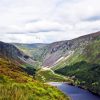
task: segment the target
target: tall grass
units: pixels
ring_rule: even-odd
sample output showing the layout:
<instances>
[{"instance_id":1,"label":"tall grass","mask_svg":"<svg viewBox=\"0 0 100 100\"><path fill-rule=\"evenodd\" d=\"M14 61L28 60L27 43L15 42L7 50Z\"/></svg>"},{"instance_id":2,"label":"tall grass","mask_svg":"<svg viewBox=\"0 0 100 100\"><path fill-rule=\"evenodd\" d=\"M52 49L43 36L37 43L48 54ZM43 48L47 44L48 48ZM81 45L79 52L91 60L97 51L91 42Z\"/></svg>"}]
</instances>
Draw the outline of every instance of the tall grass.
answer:
<instances>
[{"instance_id":1,"label":"tall grass","mask_svg":"<svg viewBox=\"0 0 100 100\"><path fill-rule=\"evenodd\" d=\"M41 83L37 81L24 83L17 83L13 80L8 78L9 77L3 76L1 74L0 81L0 100L51 100L49 99L56 100L69 100L69 98L65 96L65 95L54 87Z\"/></svg>"}]
</instances>

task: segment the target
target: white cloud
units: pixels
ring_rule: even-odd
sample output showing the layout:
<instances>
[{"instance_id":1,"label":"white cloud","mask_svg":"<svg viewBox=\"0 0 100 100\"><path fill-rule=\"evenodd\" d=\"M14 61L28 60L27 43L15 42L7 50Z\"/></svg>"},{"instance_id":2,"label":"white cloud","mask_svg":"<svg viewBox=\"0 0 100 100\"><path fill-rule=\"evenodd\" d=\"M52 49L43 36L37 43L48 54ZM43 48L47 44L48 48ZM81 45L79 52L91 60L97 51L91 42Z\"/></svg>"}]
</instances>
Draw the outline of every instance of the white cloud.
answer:
<instances>
[{"instance_id":1,"label":"white cloud","mask_svg":"<svg viewBox=\"0 0 100 100\"><path fill-rule=\"evenodd\" d=\"M99 3L100 5L100 0L55 0L0 0L0 39L1 41L10 42L20 42L25 43L44 42L50 42L68 39L70 39L86 34L96 31L99 31L100 29L100 8Z\"/></svg>"}]
</instances>

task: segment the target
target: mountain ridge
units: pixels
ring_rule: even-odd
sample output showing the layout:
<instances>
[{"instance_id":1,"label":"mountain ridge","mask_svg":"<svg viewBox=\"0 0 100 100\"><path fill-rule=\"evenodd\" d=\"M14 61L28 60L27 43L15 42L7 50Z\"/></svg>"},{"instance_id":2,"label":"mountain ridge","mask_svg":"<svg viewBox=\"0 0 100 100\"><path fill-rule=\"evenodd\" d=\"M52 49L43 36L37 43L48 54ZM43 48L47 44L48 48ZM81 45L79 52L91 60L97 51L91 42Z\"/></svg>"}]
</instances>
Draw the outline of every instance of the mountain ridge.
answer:
<instances>
[{"instance_id":1,"label":"mountain ridge","mask_svg":"<svg viewBox=\"0 0 100 100\"><path fill-rule=\"evenodd\" d=\"M75 49L80 48L81 48L81 52L82 50L84 47L84 46L88 45L91 41L93 41L98 38L100 37L100 30L99 32L93 33L87 35L81 36L77 38L70 40L59 41L44 45L42 48L42 46L34 48L35 47L31 47L31 50L28 50L30 49L24 46L23 45L22 48L20 43L19 46L15 44L15 46L18 46L19 48L20 49L26 53L28 52L29 55L31 55L31 57L37 61L38 59L41 63L42 61L42 66L47 67L51 67L55 65L55 62L60 61L60 60L62 57L66 58L67 56L72 54L75 50ZM37 44L32 44L35 45ZM24 47L24 50L23 48Z\"/></svg>"}]
</instances>

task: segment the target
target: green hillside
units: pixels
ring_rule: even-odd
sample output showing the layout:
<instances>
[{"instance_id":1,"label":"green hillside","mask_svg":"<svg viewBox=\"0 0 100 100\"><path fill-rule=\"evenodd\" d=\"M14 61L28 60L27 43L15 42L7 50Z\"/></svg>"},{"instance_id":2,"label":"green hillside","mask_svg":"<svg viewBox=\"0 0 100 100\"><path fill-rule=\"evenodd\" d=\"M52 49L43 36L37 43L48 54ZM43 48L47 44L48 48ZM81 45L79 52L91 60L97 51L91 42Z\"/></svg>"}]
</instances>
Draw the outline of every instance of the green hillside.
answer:
<instances>
[{"instance_id":1,"label":"green hillside","mask_svg":"<svg viewBox=\"0 0 100 100\"><path fill-rule=\"evenodd\" d=\"M96 93L100 94L100 40L99 38L97 39L94 41L93 41L84 48L83 47L83 51L81 48L79 48L75 51L73 55L71 55L68 59L63 61L64 62L61 62L56 66L52 69L56 71L55 72L60 74L72 77L73 81L74 79L74 84L78 85L84 88L88 89L93 92Z\"/></svg>"},{"instance_id":2,"label":"green hillside","mask_svg":"<svg viewBox=\"0 0 100 100\"><path fill-rule=\"evenodd\" d=\"M48 100L50 99L55 100L68 100L70 99L66 96L64 94L54 87L44 84L38 81L34 80L34 76L29 76L31 75L27 74L27 70L23 70L22 66L20 66L20 64L16 62L16 63L10 60L4 58L0 58L0 100L45 100L43 99Z\"/></svg>"},{"instance_id":3,"label":"green hillside","mask_svg":"<svg viewBox=\"0 0 100 100\"><path fill-rule=\"evenodd\" d=\"M43 82L70 82L70 84L72 80L70 80L70 78L62 76L58 74L55 74L53 71L49 70L40 70L36 73L35 78L36 79Z\"/></svg>"}]
</instances>

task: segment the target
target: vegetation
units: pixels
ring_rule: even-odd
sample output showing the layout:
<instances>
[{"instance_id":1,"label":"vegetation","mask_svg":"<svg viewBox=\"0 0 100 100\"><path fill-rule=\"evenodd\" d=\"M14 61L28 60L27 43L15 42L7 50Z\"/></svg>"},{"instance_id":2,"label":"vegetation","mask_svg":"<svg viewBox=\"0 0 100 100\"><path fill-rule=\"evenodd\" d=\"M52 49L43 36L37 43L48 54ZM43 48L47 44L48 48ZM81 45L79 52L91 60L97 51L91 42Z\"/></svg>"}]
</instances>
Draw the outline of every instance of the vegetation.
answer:
<instances>
[{"instance_id":1,"label":"vegetation","mask_svg":"<svg viewBox=\"0 0 100 100\"><path fill-rule=\"evenodd\" d=\"M59 69L54 72L56 72L60 74L61 74L72 77L74 81L74 84L90 90L95 93L96 93L100 94L100 86L99 88L100 84L100 65L94 64L90 64L84 61L80 62L79 62L70 66L66 66L66 67Z\"/></svg>"},{"instance_id":2,"label":"vegetation","mask_svg":"<svg viewBox=\"0 0 100 100\"><path fill-rule=\"evenodd\" d=\"M22 67L21 67L16 63L11 63L14 62L3 58L0 58L0 100L50 100L48 99L57 100L69 100L69 98L56 88L35 80L34 81L33 76L31 76L24 71Z\"/></svg>"},{"instance_id":3,"label":"vegetation","mask_svg":"<svg viewBox=\"0 0 100 100\"><path fill-rule=\"evenodd\" d=\"M49 70L42 70L41 72L41 70L37 72L35 76L36 79L43 82L71 82L70 78L62 76L62 75L55 74L53 71Z\"/></svg>"},{"instance_id":4,"label":"vegetation","mask_svg":"<svg viewBox=\"0 0 100 100\"><path fill-rule=\"evenodd\" d=\"M68 98L62 93L54 87L38 82L32 82L22 83L18 83L14 82L14 80L8 78L8 77L0 75L0 100L45 100L43 99L47 100L51 99L54 100L69 100L69 98Z\"/></svg>"}]
</instances>

